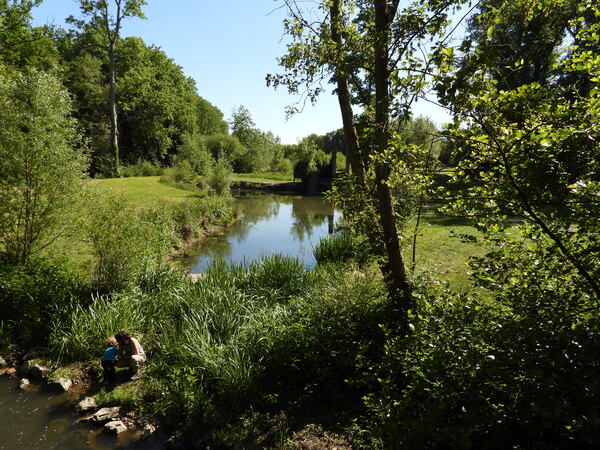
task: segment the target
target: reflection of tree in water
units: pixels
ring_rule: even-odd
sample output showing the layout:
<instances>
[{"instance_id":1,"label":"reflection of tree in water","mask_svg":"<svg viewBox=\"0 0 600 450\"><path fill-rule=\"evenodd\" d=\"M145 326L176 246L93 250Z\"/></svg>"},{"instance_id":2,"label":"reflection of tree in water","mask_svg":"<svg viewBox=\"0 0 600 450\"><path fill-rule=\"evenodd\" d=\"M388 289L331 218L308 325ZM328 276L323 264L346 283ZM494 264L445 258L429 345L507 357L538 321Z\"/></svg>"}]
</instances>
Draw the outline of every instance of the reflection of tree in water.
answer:
<instances>
[{"instance_id":1,"label":"reflection of tree in water","mask_svg":"<svg viewBox=\"0 0 600 450\"><path fill-rule=\"evenodd\" d=\"M292 200L288 197L269 195L255 195L241 198L235 205L238 210L244 217L235 224L229 231L229 235L241 241L246 238L252 226L261 220L272 218L278 214L280 209L281 204L289 204Z\"/></svg>"},{"instance_id":2,"label":"reflection of tree in water","mask_svg":"<svg viewBox=\"0 0 600 450\"><path fill-rule=\"evenodd\" d=\"M201 245L199 247L199 251L203 256L205 258L217 259L221 258L222 259L230 257L232 253L232 248L231 244L229 240L225 239L221 236L210 236L203 240Z\"/></svg>"},{"instance_id":3,"label":"reflection of tree in water","mask_svg":"<svg viewBox=\"0 0 600 450\"><path fill-rule=\"evenodd\" d=\"M292 202L292 216L294 219L291 229L293 236L301 242L312 237L313 229L323 225L326 220L331 224L333 221L334 208L321 197L293 197Z\"/></svg>"}]
</instances>

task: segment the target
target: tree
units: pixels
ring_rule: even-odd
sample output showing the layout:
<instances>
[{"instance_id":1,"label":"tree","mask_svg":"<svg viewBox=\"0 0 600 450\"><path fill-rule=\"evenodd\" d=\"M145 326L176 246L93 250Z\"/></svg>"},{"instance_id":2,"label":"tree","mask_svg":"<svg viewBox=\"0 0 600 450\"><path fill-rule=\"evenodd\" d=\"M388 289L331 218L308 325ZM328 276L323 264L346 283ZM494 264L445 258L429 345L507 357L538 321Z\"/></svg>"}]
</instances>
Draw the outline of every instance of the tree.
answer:
<instances>
[{"instance_id":1,"label":"tree","mask_svg":"<svg viewBox=\"0 0 600 450\"><path fill-rule=\"evenodd\" d=\"M196 88L194 80L185 76L182 69L160 49L153 46L147 46L141 38L130 37L121 41L118 46L119 56L117 71L120 81L117 91L121 111L119 121L121 133L121 142L126 150L121 157L124 162L133 163L140 159L158 162L165 162L168 155L174 153L184 134L196 134L198 129L195 104L197 97Z\"/></svg>"},{"instance_id":2,"label":"tree","mask_svg":"<svg viewBox=\"0 0 600 450\"><path fill-rule=\"evenodd\" d=\"M411 305L410 285L399 238L397 219L406 219L407 208L397 208L398 204L392 193L392 172L390 153L397 145L395 133L390 128L392 117L406 122L413 101L424 91L431 62L425 49L425 41L438 39L438 45L447 39L448 15L460 1L413 2L400 9L398 0L391 1L381 0L365 1L327 0L319 3L319 11L312 11L311 20L306 20L299 2L285 1L291 17L285 21L286 30L293 38L287 54L279 61L286 71L283 75L267 76L267 82L276 86L280 84L286 85L291 93L301 93L313 101L323 90L321 81L325 79L335 84L343 121L347 153L353 173L351 178L345 179L354 185L343 187L338 191L353 196L346 202L369 235L382 257L381 268L400 313L404 318ZM354 103L364 107L362 134L360 141L352 108ZM318 13L323 20L318 22L312 19Z\"/></svg>"},{"instance_id":3,"label":"tree","mask_svg":"<svg viewBox=\"0 0 600 450\"><path fill-rule=\"evenodd\" d=\"M31 22L31 9L39 5L42 0L0 0L0 59L10 66L22 69L29 67L35 67L42 70L52 70L58 65L58 53L50 37L49 27L32 27Z\"/></svg>"},{"instance_id":4,"label":"tree","mask_svg":"<svg viewBox=\"0 0 600 450\"><path fill-rule=\"evenodd\" d=\"M598 242L597 219L600 205L598 201L600 157L598 127L600 98L596 88L582 95L576 83L559 86L546 86L536 80L507 89L504 79L496 79L496 67L482 64L472 75L473 83L464 87L461 96L445 97L443 101L457 113L457 119L449 129L461 158L454 174L457 196L448 194L452 201L450 209L455 213L477 217L482 227L493 230L505 230L507 216L519 217L528 225L523 231L534 247L543 246L549 252L559 252L565 262L588 286L596 301L600 300L600 286L598 282ZM598 7L583 3L576 23L586 23L576 36L582 45L573 45L562 61L556 54L552 63L554 78L561 74L574 74L573 80L586 78L597 85L600 60L597 52L589 51L588 45L597 45L600 13ZM443 92L454 80L453 59L448 51L448 59L440 62L439 86ZM548 12L531 7L532 20ZM513 71L519 71L523 61L515 61ZM497 18L503 17L500 9Z\"/></svg>"},{"instance_id":5,"label":"tree","mask_svg":"<svg viewBox=\"0 0 600 450\"><path fill-rule=\"evenodd\" d=\"M76 148L77 138L75 122L71 115L70 101L68 93L54 76L31 70L21 74L10 75L0 74L0 250L5 258L14 263L25 263L34 254L51 244L65 228L65 211L72 207L82 187L87 166L87 158L81 150Z\"/></svg>"},{"instance_id":6,"label":"tree","mask_svg":"<svg viewBox=\"0 0 600 450\"><path fill-rule=\"evenodd\" d=\"M264 172L270 170L273 165L279 144L279 139L270 132L263 132L257 128L247 108L240 106L232 112L232 117L230 121L231 131L233 136L237 137L242 145L246 150L234 164L234 169L239 172Z\"/></svg>"},{"instance_id":7,"label":"tree","mask_svg":"<svg viewBox=\"0 0 600 450\"><path fill-rule=\"evenodd\" d=\"M109 98L110 144L112 150L114 175L120 175L120 166L118 121L116 91L116 71L117 49L123 20L130 17L146 18L140 8L148 3L144 0L114 0L114 7L111 8L109 0L80 0L80 8L83 16L89 18L89 23L71 17L70 21L83 30L92 30L98 34L102 46L107 53L108 59Z\"/></svg>"},{"instance_id":8,"label":"tree","mask_svg":"<svg viewBox=\"0 0 600 450\"><path fill-rule=\"evenodd\" d=\"M198 95L196 102L197 106L197 115L198 129L200 134L205 136L217 134L226 134L228 131L228 124L223 118L223 114L217 107Z\"/></svg>"}]
</instances>

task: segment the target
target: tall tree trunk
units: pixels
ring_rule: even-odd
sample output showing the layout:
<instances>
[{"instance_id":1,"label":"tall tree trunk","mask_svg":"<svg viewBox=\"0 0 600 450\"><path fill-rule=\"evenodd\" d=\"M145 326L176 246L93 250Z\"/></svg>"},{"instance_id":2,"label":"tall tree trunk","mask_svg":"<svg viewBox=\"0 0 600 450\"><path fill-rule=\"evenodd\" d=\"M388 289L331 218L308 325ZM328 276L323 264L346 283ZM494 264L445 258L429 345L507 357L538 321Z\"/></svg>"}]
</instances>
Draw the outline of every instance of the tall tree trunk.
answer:
<instances>
[{"instance_id":1,"label":"tall tree trunk","mask_svg":"<svg viewBox=\"0 0 600 450\"><path fill-rule=\"evenodd\" d=\"M111 42L109 46L109 100L110 132L110 146L113 159L113 164L114 176L120 176L120 161L118 137L118 121L116 99L116 69L115 42Z\"/></svg>"},{"instance_id":2,"label":"tall tree trunk","mask_svg":"<svg viewBox=\"0 0 600 450\"><path fill-rule=\"evenodd\" d=\"M364 166L361 158L358 137L354 123L353 113L351 105L351 97L346 73L341 62L339 57L335 65L335 76L337 84L337 95L340 107L342 117L347 158L353 173L358 179L360 185L365 187ZM341 33L340 0L333 0L330 7L332 40L335 42L338 52L342 51L343 45Z\"/></svg>"},{"instance_id":3,"label":"tall tree trunk","mask_svg":"<svg viewBox=\"0 0 600 450\"><path fill-rule=\"evenodd\" d=\"M389 168L385 163L378 161L375 166L376 200L383 237L388 266L388 280L393 296L397 302L398 309L404 313L410 308L410 288L397 230L395 219L393 198L388 182L390 173ZM375 112L374 143L376 154L382 154L387 150L390 139L389 122L390 97L388 84L389 80L388 63L388 48L390 16L394 17L388 11L386 0L374 0L375 10L375 44L374 49L375 55Z\"/></svg>"}]
</instances>

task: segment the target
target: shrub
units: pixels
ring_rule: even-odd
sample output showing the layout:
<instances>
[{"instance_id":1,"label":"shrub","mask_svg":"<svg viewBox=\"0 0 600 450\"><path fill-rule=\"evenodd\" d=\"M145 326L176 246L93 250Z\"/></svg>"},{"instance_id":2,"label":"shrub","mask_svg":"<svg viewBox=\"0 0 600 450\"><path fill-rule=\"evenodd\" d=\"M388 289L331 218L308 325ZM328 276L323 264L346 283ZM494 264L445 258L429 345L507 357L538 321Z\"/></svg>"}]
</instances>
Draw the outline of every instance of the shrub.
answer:
<instances>
[{"instance_id":1,"label":"shrub","mask_svg":"<svg viewBox=\"0 0 600 450\"><path fill-rule=\"evenodd\" d=\"M135 164L129 165L122 168L123 176L128 177L138 177L157 176L162 175L164 171L163 168L148 161L144 161L140 160Z\"/></svg>"},{"instance_id":2,"label":"shrub","mask_svg":"<svg viewBox=\"0 0 600 450\"><path fill-rule=\"evenodd\" d=\"M64 231L66 214L72 213L82 192L88 163L85 153L81 148L77 148L80 143L77 134L75 121L72 117L69 95L56 77L32 70L12 77L3 71L0 75L0 256L13 263L24 264L32 256L48 246Z\"/></svg>"},{"instance_id":3,"label":"shrub","mask_svg":"<svg viewBox=\"0 0 600 450\"><path fill-rule=\"evenodd\" d=\"M344 230L320 239L319 243L314 247L314 256L318 263L330 263L354 261L363 266L369 261L371 257L369 253L369 245L366 238L353 235L349 230Z\"/></svg>"},{"instance_id":4,"label":"shrub","mask_svg":"<svg viewBox=\"0 0 600 450\"><path fill-rule=\"evenodd\" d=\"M213 158L206 144L205 140L201 136L186 134L182 135L182 142L177 149L177 153L174 158L174 166L177 166L186 161L194 172L200 176L207 176L214 162Z\"/></svg>"},{"instance_id":5,"label":"shrub","mask_svg":"<svg viewBox=\"0 0 600 450\"><path fill-rule=\"evenodd\" d=\"M210 228L224 226L230 223L233 218L233 211L227 199L219 197L208 197L189 202L183 202L171 207L168 213L172 221L174 233L185 243L200 237Z\"/></svg>"},{"instance_id":6,"label":"shrub","mask_svg":"<svg viewBox=\"0 0 600 450\"><path fill-rule=\"evenodd\" d=\"M587 287L538 241L536 245L520 240L473 261L472 268L478 288L467 297L423 287L415 292L420 299L418 311L411 319L413 333L409 336L390 336L386 345L384 363L374 375L380 379L381 392L370 395L367 401L372 422L367 425L384 444L408 448L594 448L600 444L600 384L595 376L600 358L598 316L596 304L592 309Z\"/></svg>"},{"instance_id":7,"label":"shrub","mask_svg":"<svg viewBox=\"0 0 600 450\"><path fill-rule=\"evenodd\" d=\"M183 160L184 161L179 161L176 165L166 170L164 176L165 180L175 184L181 184L190 186L194 186L198 175L194 170L191 165L189 161Z\"/></svg>"},{"instance_id":8,"label":"shrub","mask_svg":"<svg viewBox=\"0 0 600 450\"><path fill-rule=\"evenodd\" d=\"M215 194L220 196L228 194L232 177L232 172L230 164L222 157L214 166L208 178L208 185Z\"/></svg>"},{"instance_id":9,"label":"shrub","mask_svg":"<svg viewBox=\"0 0 600 450\"><path fill-rule=\"evenodd\" d=\"M59 322L68 315L73 306L81 302L85 304L91 298L90 287L79 273L65 264L42 259L35 259L24 265L3 265L0 269L0 316L4 338L12 343L27 347L44 344L50 332L52 320Z\"/></svg>"},{"instance_id":10,"label":"shrub","mask_svg":"<svg viewBox=\"0 0 600 450\"><path fill-rule=\"evenodd\" d=\"M159 215L148 212L139 215L121 196L108 196L91 202L87 227L87 234L92 245L96 260L93 277L94 284L102 292L111 292L121 290L136 279L141 267L146 263L158 263L164 256L167 249L171 246L172 240L167 222Z\"/></svg>"}]
</instances>

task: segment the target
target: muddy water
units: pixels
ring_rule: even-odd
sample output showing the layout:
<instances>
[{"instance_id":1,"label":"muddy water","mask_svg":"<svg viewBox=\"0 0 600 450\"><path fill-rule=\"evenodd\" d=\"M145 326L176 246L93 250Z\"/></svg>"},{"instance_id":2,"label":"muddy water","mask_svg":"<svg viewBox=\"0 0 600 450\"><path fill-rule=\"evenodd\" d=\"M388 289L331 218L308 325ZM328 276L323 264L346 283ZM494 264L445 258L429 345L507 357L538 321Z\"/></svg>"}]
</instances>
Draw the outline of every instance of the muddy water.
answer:
<instances>
[{"instance_id":1,"label":"muddy water","mask_svg":"<svg viewBox=\"0 0 600 450\"><path fill-rule=\"evenodd\" d=\"M133 443L134 433L124 433L118 437L110 436L102 433L102 428L79 422L80 418L72 409L73 402L78 398L77 391L64 394L55 394L41 389L35 386L26 392L19 391L17 380L0 377L0 450L35 449L59 449L63 450L86 449L145 448L160 448L150 444L146 445Z\"/></svg>"}]
</instances>

